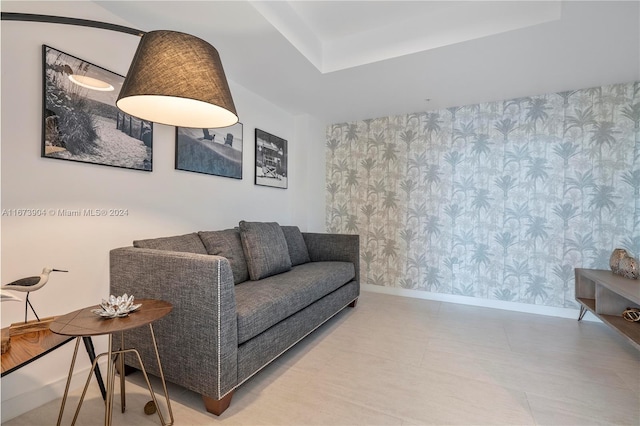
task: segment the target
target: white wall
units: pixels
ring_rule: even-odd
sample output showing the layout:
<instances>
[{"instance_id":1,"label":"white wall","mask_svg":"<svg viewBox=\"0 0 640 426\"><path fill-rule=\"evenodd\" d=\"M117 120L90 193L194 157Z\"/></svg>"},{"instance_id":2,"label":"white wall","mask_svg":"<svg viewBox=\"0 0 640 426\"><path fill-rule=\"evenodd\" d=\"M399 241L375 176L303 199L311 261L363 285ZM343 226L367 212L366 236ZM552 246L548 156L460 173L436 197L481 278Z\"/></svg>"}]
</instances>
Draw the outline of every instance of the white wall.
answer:
<instances>
[{"instance_id":1,"label":"white wall","mask_svg":"<svg viewBox=\"0 0 640 426\"><path fill-rule=\"evenodd\" d=\"M115 208L128 210L126 217L22 217L2 216L1 221L1 283L7 283L25 276L38 274L45 265L70 270L69 274L52 274L49 284L29 297L41 317L60 315L98 302L109 293L109 249L130 244L135 239L233 227L242 219L277 221L283 224L297 224L304 230L322 231L324 227L324 127L309 117L295 117L233 82L233 76L229 76L231 89L244 130L243 179L239 180L174 170L174 127L154 125L153 154L153 173L44 158L40 158L42 99L42 43L125 76L139 39L133 36L95 29L50 24L3 21L1 27L2 46L1 105L1 209L64 209ZM74 344L69 344L2 379L2 421L6 420L61 395ZM290 182L288 190L254 186L254 131L256 127L289 140ZM93 19L128 25L93 3L2 2L2 11L37 13ZM1 308L2 327L22 320L24 312L22 303L4 303ZM87 369L90 364L82 348L76 368ZM96 350L106 349L106 339L95 338ZM307 164L315 158L323 162ZM308 138L310 130L318 133Z\"/></svg>"},{"instance_id":2,"label":"white wall","mask_svg":"<svg viewBox=\"0 0 640 426\"><path fill-rule=\"evenodd\" d=\"M295 145L289 146L301 148L300 156L304 157L305 161L300 161L292 171L304 182L300 196L302 202L294 204L293 217L293 222L310 232L325 232L326 228L325 211L325 166L326 162L325 147L325 123L307 114L295 116L295 130L294 137Z\"/></svg>"}]
</instances>

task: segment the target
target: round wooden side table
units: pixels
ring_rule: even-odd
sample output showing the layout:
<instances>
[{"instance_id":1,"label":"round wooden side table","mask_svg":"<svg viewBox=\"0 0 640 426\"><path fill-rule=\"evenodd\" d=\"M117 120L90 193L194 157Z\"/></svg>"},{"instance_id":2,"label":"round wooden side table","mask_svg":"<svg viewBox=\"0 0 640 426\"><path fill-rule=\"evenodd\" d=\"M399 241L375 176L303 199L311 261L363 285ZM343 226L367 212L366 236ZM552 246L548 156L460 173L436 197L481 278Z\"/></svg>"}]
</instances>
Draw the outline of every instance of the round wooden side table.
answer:
<instances>
[{"instance_id":1,"label":"round wooden side table","mask_svg":"<svg viewBox=\"0 0 640 426\"><path fill-rule=\"evenodd\" d=\"M90 382L92 374L100 357L106 356L108 360L107 367L107 383L104 425L110 426L112 420L113 398L115 379L115 362L119 362L122 411L125 412L125 405L124 354L130 352L136 355L153 401L156 407L162 425L166 426L173 425L174 420L161 363L153 330L152 323L170 313L173 308L171 304L165 301L150 299L136 299L135 302L143 304L139 309L125 317L117 318L103 318L90 311L100 308L96 305L75 311L60 317L51 323L50 330L55 333L77 338L57 424L59 426L61 422L77 355L80 339L87 336L108 335L108 351L97 356L93 362L72 422L72 426L76 421ZM153 343L170 420L169 424L165 422L139 353L135 348L124 349L124 331L148 325ZM119 350L112 350L113 336L116 332L121 334L121 345Z\"/></svg>"}]
</instances>

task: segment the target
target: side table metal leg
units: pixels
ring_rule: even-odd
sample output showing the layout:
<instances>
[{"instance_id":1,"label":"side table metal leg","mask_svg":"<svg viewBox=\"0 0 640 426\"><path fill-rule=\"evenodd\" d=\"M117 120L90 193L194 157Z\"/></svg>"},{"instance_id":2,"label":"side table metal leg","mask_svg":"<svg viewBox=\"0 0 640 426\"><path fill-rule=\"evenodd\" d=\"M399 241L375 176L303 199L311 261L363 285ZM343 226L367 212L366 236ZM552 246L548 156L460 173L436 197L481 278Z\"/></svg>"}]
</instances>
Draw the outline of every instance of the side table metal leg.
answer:
<instances>
[{"instance_id":1,"label":"side table metal leg","mask_svg":"<svg viewBox=\"0 0 640 426\"><path fill-rule=\"evenodd\" d=\"M165 423L161 408L158 403L155 393L151 384L143 362L139 353L136 349L128 349L124 352L131 352L135 354L138 360L141 370L154 405L155 405L156 409L156 413L158 414L162 426L169 426L173 425L173 419L170 404L168 405L172 419L171 423ZM168 404L169 400L168 395L165 394L165 398Z\"/></svg>"},{"instance_id":2,"label":"side table metal leg","mask_svg":"<svg viewBox=\"0 0 640 426\"><path fill-rule=\"evenodd\" d=\"M124 353L118 353L120 383L121 401L121 412L124 413L126 408L125 383L125 372ZM124 350L124 332L121 332L121 340L120 351Z\"/></svg>"},{"instance_id":3,"label":"side table metal leg","mask_svg":"<svg viewBox=\"0 0 640 426\"><path fill-rule=\"evenodd\" d=\"M105 401L105 424L111 424L112 420L113 397L113 393L115 385L115 360L108 361L107 384L107 398ZM100 358L109 355L109 353L101 353L93 361L91 370L89 372L73 419L71 425L73 426L76 422L85 397L93 373ZM117 356L121 355L124 351L112 351L112 357L114 353Z\"/></svg>"},{"instance_id":4,"label":"side table metal leg","mask_svg":"<svg viewBox=\"0 0 640 426\"><path fill-rule=\"evenodd\" d=\"M120 356L124 356L124 353L129 352L133 353L137 358L148 389L157 413L159 417L160 421L163 426L170 426L174 424L174 419L172 409L164 375L161 364L156 341L152 325L149 323L152 340L156 355L156 360L157 360L165 398L170 419L170 423L166 423L163 416L161 408L158 403L157 399L150 382L146 369L139 353L136 349L123 349L117 352ZM109 396L110 382L108 382L108 400Z\"/></svg>"},{"instance_id":5,"label":"side table metal leg","mask_svg":"<svg viewBox=\"0 0 640 426\"><path fill-rule=\"evenodd\" d=\"M169 395L167 390L166 383L160 359L156 341L154 331L151 323L149 323L149 326L153 344L156 356L156 358L164 392L170 418L170 423L167 425L173 425L174 421ZM157 409L160 414L160 408L156 402ZM161 420L162 422L162 415Z\"/></svg>"},{"instance_id":6,"label":"side table metal leg","mask_svg":"<svg viewBox=\"0 0 640 426\"><path fill-rule=\"evenodd\" d=\"M99 359L104 356L106 356L106 353L102 353L93 360L91 369L87 377L84 388L79 401L77 405L76 411L71 424L73 425L75 424L81 408L89 386L91 379L92 375L97 367Z\"/></svg>"},{"instance_id":7,"label":"side table metal leg","mask_svg":"<svg viewBox=\"0 0 640 426\"><path fill-rule=\"evenodd\" d=\"M587 309L583 306L581 305L579 314L578 321L581 321L586 313L587 311Z\"/></svg>"},{"instance_id":8,"label":"side table metal leg","mask_svg":"<svg viewBox=\"0 0 640 426\"><path fill-rule=\"evenodd\" d=\"M83 341L90 360L92 364L96 357L95 352L94 346L92 340L90 336L84 336ZM103 399L106 400L106 390L104 384L99 367L100 366L96 366L94 373L98 383Z\"/></svg>"},{"instance_id":9,"label":"side table metal leg","mask_svg":"<svg viewBox=\"0 0 640 426\"><path fill-rule=\"evenodd\" d=\"M107 395L105 407L105 426L111 426L112 415L113 399L114 386L115 378L115 367L113 358L112 343L112 334L109 334L108 342L107 381Z\"/></svg>"},{"instance_id":10,"label":"side table metal leg","mask_svg":"<svg viewBox=\"0 0 640 426\"><path fill-rule=\"evenodd\" d=\"M76 343L71 363L67 380L63 397L60 410L59 415L57 422L57 426L60 426L67 398L71 380L75 364L77 354L79 346L80 339L79 336L76 340Z\"/></svg>"}]
</instances>

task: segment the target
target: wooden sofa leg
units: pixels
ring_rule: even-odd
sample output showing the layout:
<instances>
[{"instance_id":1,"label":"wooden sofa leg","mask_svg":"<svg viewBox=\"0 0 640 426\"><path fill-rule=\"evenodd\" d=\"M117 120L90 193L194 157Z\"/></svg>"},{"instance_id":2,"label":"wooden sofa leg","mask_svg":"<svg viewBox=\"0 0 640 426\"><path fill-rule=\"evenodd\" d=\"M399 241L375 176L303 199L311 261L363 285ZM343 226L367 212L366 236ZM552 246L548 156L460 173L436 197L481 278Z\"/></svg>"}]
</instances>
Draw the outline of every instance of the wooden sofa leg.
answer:
<instances>
[{"instance_id":1,"label":"wooden sofa leg","mask_svg":"<svg viewBox=\"0 0 640 426\"><path fill-rule=\"evenodd\" d=\"M352 307L352 308L356 307L356 306L358 299L355 299L355 300L351 302L348 306L348 307Z\"/></svg>"},{"instance_id":2,"label":"wooden sofa leg","mask_svg":"<svg viewBox=\"0 0 640 426\"><path fill-rule=\"evenodd\" d=\"M234 391L232 391L225 395L222 399L218 400L202 395L203 400L207 411L217 416L221 415L229 406L231 402Z\"/></svg>"}]
</instances>

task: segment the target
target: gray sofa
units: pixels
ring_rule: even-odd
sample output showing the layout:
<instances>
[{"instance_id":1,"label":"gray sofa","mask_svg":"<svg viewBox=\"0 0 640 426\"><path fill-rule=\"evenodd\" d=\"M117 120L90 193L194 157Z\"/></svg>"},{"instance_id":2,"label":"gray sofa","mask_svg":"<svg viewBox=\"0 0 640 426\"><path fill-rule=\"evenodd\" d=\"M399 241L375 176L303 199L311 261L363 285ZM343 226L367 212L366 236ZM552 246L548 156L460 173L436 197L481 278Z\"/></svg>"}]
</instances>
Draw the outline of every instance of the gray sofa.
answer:
<instances>
[{"instance_id":1,"label":"gray sofa","mask_svg":"<svg viewBox=\"0 0 640 426\"><path fill-rule=\"evenodd\" d=\"M110 292L115 295L132 294L137 298L151 298L169 301L174 308L171 314L154 324L154 330L166 379L202 395L207 411L219 415L229 406L234 390L248 379L345 307L355 306L359 293L359 237L354 235L303 233L296 227L270 223L241 221L238 228L135 241L132 247L117 248L110 252ZM148 330L144 327L125 332L125 346L138 348L148 371L159 376ZM127 365L139 367L132 357L125 360Z\"/></svg>"}]
</instances>

